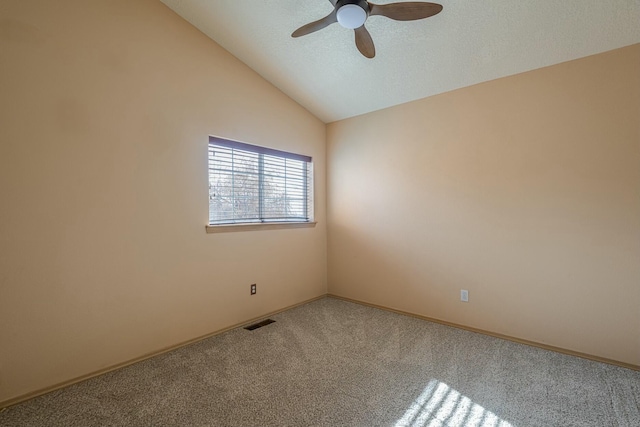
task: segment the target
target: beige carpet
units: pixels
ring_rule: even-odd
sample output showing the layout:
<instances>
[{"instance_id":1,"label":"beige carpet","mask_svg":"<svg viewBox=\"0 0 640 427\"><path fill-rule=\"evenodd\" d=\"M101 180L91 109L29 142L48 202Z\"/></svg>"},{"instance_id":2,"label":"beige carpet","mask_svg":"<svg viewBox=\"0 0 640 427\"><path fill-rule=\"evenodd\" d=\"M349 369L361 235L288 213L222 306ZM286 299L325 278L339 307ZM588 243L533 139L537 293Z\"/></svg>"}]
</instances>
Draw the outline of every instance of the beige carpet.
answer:
<instances>
[{"instance_id":1,"label":"beige carpet","mask_svg":"<svg viewBox=\"0 0 640 427\"><path fill-rule=\"evenodd\" d=\"M238 329L12 407L0 414L0 426L398 426L461 427L640 426L640 372L585 360L436 324L335 299L325 298L271 317L277 322L253 331Z\"/></svg>"}]
</instances>

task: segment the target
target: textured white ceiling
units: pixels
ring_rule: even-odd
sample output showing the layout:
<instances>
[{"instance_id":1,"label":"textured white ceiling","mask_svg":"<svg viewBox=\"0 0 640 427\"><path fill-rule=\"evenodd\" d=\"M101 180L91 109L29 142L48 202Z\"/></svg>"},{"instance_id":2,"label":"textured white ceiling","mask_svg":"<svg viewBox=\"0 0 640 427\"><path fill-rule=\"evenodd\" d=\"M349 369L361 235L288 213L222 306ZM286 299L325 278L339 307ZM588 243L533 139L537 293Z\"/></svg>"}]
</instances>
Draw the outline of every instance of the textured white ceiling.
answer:
<instances>
[{"instance_id":1,"label":"textured white ceiling","mask_svg":"<svg viewBox=\"0 0 640 427\"><path fill-rule=\"evenodd\" d=\"M376 16L369 17L366 24L376 45L376 58L364 58L355 47L353 32L334 24L313 34L294 39L289 35L298 27L321 18L331 12L333 6L326 0L161 0L168 6L319 118L327 123L486 81L594 54L640 42L640 0L474 0L470 1L432 0L443 5L445 10L432 18L411 22L399 22ZM372 3L383 4L395 2L380 0Z\"/></svg>"}]
</instances>

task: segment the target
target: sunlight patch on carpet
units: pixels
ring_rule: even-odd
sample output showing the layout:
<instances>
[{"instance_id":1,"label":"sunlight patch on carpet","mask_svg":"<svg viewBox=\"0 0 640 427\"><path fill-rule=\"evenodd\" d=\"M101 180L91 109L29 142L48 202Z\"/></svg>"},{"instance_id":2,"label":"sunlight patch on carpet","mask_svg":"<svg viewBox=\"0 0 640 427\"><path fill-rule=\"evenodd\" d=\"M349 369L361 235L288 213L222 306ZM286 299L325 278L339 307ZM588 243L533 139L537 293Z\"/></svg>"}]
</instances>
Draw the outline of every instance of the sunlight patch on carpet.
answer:
<instances>
[{"instance_id":1,"label":"sunlight patch on carpet","mask_svg":"<svg viewBox=\"0 0 640 427\"><path fill-rule=\"evenodd\" d=\"M395 427L516 427L508 422L501 419L496 415L471 400L446 384L436 380L431 380L420 395L412 404L401 419L396 422Z\"/></svg>"}]
</instances>

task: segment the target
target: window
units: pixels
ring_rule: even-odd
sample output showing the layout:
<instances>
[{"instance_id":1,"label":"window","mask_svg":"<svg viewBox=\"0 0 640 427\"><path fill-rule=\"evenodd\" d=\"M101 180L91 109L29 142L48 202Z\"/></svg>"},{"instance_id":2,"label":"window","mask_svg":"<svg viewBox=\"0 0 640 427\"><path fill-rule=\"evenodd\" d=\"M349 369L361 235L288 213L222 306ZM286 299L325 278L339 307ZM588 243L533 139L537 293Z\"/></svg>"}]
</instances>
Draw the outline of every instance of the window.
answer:
<instances>
[{"instance_id":1,"label":"window","mask_svg":"<svg viewBox=\"0 0 640 427\"><path fill-rule=\"evenodd\" d=\"M311 157L223 139L210 136L208 153L209 175L209 225L265 223L313 222L313 165Z\"/></svg>"}]
</instances>

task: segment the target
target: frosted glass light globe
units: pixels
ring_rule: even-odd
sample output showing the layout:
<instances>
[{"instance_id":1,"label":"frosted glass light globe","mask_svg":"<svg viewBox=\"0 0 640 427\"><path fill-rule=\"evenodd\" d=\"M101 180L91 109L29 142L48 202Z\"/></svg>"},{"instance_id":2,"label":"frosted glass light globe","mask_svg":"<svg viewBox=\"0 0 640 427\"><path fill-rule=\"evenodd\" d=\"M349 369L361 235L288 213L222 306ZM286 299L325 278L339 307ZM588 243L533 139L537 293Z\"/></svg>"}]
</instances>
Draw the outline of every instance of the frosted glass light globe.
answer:
<instances>
[{"instance_id":1,"label":"frosted glass light globe","mask_svg":"<svg viewBox=\"0 0 640 427\"><path fill-rule=\"evenodd\" d=\"M339 24L345 28L352 29L358 28L363 25L367 18L367 14L365 10L361 7L357 5L352 4L348 4L343 6L338 9L337 14L337 19Z\"/></svg>"}]
</instances>

